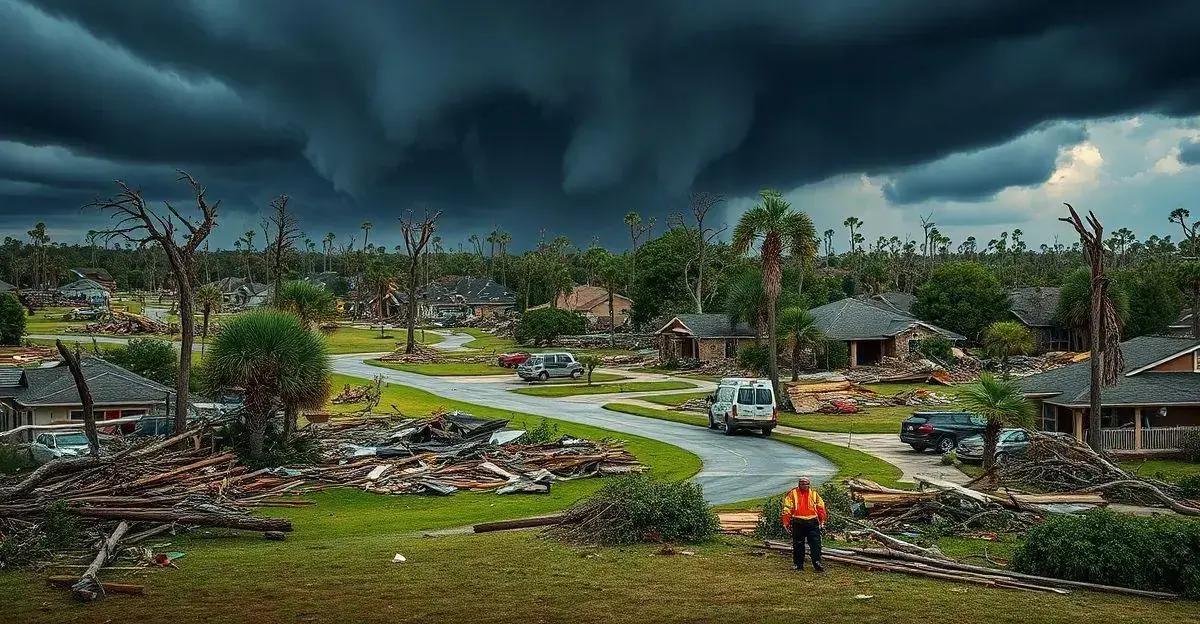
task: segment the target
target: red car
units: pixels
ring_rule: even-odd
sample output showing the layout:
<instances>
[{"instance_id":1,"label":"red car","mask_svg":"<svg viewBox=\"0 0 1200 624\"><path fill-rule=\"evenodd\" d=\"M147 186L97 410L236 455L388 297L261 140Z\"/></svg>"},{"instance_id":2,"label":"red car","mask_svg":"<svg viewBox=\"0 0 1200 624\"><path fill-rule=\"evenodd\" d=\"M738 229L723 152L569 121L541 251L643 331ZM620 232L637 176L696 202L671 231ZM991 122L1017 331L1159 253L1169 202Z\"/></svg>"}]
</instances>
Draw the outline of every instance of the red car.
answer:
<instances>
[{"instance_id":1,"label":"red car","mask_svg":"<svg viewBox=\"0 0 1200 624\"><path fill-rule=\"evenodd\" d=\"M530 353L520 352L514 353L503 353L498 356L497 364L501 367L515 368L526 361L530 357Z\"/></svg>"}]
</instances>

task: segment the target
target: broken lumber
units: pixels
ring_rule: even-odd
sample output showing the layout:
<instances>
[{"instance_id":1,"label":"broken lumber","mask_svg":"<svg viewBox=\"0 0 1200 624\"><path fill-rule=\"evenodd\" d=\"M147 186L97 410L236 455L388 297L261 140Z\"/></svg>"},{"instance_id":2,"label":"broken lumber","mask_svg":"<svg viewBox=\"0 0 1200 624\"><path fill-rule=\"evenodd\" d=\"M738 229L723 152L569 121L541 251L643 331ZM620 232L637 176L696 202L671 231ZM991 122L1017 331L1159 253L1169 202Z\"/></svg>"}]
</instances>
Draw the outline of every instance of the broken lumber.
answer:
<instances>
[{"instance_id":1,"label":"broken lumber","mask_svg":"<svg viewBox=\"0 0 1200 624\"><path fill-rule=\"evenodd\" d=\"M144 521L237 529L263 532L268 531L280 531L289 532L293 530L291 520L283 518L271 518L213 512L161 510L138 508L67 508L68 512L80 516L94 518L133 521Z\"/></svg>"},{"instance_id":2,"label":"broken lumber","mask_svg":"<svg viewBox=\"0 0 1200 624\"><path fill-rule=\"evenodd\" d=\"M535 517L515 520L499 521L476 524L472 526L474 533L481 533L521 529L555 525L564 520L565 516L561 514L547 516Z\"/></svg>"}]
</instances>

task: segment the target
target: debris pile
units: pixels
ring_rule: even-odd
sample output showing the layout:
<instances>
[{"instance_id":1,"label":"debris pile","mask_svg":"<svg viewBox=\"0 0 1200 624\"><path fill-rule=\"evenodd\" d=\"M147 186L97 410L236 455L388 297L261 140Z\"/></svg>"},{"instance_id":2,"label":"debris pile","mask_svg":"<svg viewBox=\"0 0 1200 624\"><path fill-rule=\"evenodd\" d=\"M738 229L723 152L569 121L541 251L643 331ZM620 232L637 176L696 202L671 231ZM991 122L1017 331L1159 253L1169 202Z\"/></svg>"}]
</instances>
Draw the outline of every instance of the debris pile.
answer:
<instances>
[{"instance_id":1,"label":"debris pile","mask_svg":"<svg viewBox=\"0 0 1200 624\"><path fill-rule=\"evenodd\" d=\"M708 404L705 398L690 398L685 401L673 409L684 411L707 412L708 408Z\"/></svg>"},{"instance_id":2,"label":"debris pile","mask_svg":"<svg viewBox=\"0 0 1200 624\"><path fill-rule=\"evenodd\" d=\"M605 355L601 358L603 366L630 366L645 365L656 357L652 354L639 354Z\"/></svg>"},{"instance_id":3,"label":"debris pile","mask_svg":"<svg viewBox=\"0 0 1200 624\"><path fill-rule=\"evenodd\" d=\"M368 491L387 494L450 494L460 490L479 491L490 490L500 494L547 492L554 481L593 476L640 472L644 467L620 445L564 437L550 443L520 444L523 431L505 430L508 420L485 420L455 411L419 419L366 417L334 422L322 427L317 439L321 460L320 465L284 469L283 474L331 484L358 487Z\"/></svg>"},{"instance_id":4,"label":"debris pile","mask_svg":"<svg viewBox=\"0 0 1200 624\"><path fill-rule=\"evenodd\" d=\"M63 513L77 520L81 533L73 538L81 542L89 535L106 536L96 557L78 582L70 585L77 599L90 600L102 596L106 585L97 582L97 574L116 554L118 545L126 545L182 527L206 526L265 532L276 536L293 529L289 519L256 517L249 510L261 506L298 504L278 497L293 494L302 483L294 478L283 478L240 466L234 454L216 451L203 430L192 430L171 438L136 447L131 446L105 454L52 461L27 474L0 481L0 534L31 534L52 517Z\"/></svg>"},{"instance_id":5,"label":"debris pile","mask_svg":"<svg viewBox=\"0 0 1200 624\"><path fill-rule=\"evenodd\" d=\"M0 365L7 366L20 366L58 360L59 355L55 347L29 345L31 346L8 346L0 347Z\"/></svg>"},{"instance_id":6,"label":"debris pile","mask_svg":"<svg viewBox=\"0 0 1200 624\"><path fill-rule=\"evenodd\" d=\"M557 337L555 344L561 347L569 349L594 348L607 348L615 344L616 348L635 350L649 349L654 346L654 335L629 333L617 333L613 335L606 333L594 333L590 334L570 335Z\"/></svg>"},{"instance_id":7,"label":"debris pile","mask_svg":"<svg viewBox=\"0 0 1200 624\"><path fill-rule=\"evenodd\" d=\"M397 344L398 348L392 353L379 357L380 361L386 362L416 364L430 364L450 361L459 362L482 363L495 363L495 356L475 354L460 354L456 353L451 357L446 357L449 353L421 343L414 343L414 353L405 353L405 346L402 342Z\"/></svg>"},{"instance_id":8,"label":"debris pile","mask_svg":"<svg viewBox=\"0 0 1200 624\"><path fill-rule=\"evenodd\" d=\"M1162 505L1182 515L1200 516L1200 501L1190 501L1183 498L1178 488L1172 484L1131 474L1118 466L1108 457L1095 451L1071 436L1059 434L1031 433L1031 439L1024 454L1003 463L999 469L999 482L1050 492L1086 493L1100 495L1109 501L1135 504Z\"/></svg>"},{"instance_id":9,"label":"debris pile","mask_svg":"<svg viewBox=\"0 0 1200 624\"><path fill-rule=\"evenodd\" d=\"M933 531L942 534L981 537L980 533L1017 532L1025 530L1042 519L1049 509L1043 506L1068 504L1092 506L1105 505L1104 499L1096 495L1036 495L1007 493L1003 496L977 491L951 483L916 477L923 489L915 491L892 489L868 480L851 478L847 483L853 500L862 506L859 510L869 519L873 528L884 532L925 533Z\"/></svg>"},{"instance_id":10,"label":"debris pile","mask_svg":"<svg viewBox=\"0 0 1200 624\"><path fill-rule=\"evenodd\" d=\"M169 325L150 318L146 316L118 310L113 310L107 320L87 324L83 327L85 332L93 333L131 335L138 334L170 334L175 330Z\"/></svg>"},{"instance_id":11,"label":"debris pile","mask_svg":"<svg viewBox=\"0 0 1200 624\"><path fill-rule=\"evenodd\" d=\"M866 407L905 406L925 406L948 405L953 402L948 396L922 388L916 388L893 395L881 395L867 387L853 381L847 376L832 374L809 376L788 386L787 391L794 410L798 413L855 413Z\"/></svg>"}]
</instances>

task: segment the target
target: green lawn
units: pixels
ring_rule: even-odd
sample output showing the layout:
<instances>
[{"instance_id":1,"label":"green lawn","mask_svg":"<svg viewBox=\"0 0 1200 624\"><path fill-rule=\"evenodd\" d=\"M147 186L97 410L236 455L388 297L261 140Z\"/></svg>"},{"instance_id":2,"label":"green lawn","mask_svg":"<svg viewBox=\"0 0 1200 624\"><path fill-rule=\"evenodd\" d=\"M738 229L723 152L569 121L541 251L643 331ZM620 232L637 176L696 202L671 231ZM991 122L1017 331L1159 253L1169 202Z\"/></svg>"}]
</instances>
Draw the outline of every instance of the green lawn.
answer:
<instances>
[{"instance_id":1,"label":"green lawn","mask_svg":"<svg viewBox=\"0 0 1200 624\"><path fill-rule=\"evenodd\" d=\"M1200 475L1200 463L1193 462L1177 459L1151 459L1147 460L1129 460L1120 462L1121 468L1145 477L1157 478L1165 481L1174 482L1184 477Z\"/></svg>"},{"instance_id":2,"label":"green lawn","mask_svg":"<svg viewBox=\"0 0 1200 624\"><path fill-rule=\"evenodd\" d=\"M821 455L836 465L838 469L837 478L860 476L892 487L909 488L909 484L899 484L898 480L902 475L900 469L884 461L864 452L798 436L784 435L776 432L772 434L771 438ZM707 426L707 417L699 414L670 410L662 410L618 402L605 404L604 408L612 411L688 424L698 426ZM747 503L739 503L731 507L745 508Z\"/></svg>"},{"instance_id":3,"label":"green lawn","mask_svg":"<svg viewBox=\"0 0 1200 624\"><path fill-rule=\"evenodd\" d=\"M402 371L431 376L470 376L515 375L513 369L501 367L494 364L473 362L453 361L430 363L416 363L386 362L371 358L367 363L376 366Z\"/></svg>"},{"instance_id":4,"label":"green lawn","mask_svg":"<svg viewBox=\"0 0 1200 624\"><path fill-rule=\"evenodd\" d=\"M381 332L377 329L356 328L348 327L338 327L324 337L331 353L335 354L356 353L391 352L406 341L407 331L402 328L393 328L384 330L383 334L385 338L380 338ZM425 330L417 329L416 334L417 341L427 345L438 343L444 340L443 336Z\"/></svg>"},{"instance_id":5,"label":"green lawn","mask_svg":"<svg viewBox=\"0 0 1200 624\"><path fill-rule=\"evenodd\" d=\"M1084 620L1151 623L1195 621L1195 601L1166 602L1077 592L1067 596L987 588L853 568L831 562L825 575L791 572L789 558L775 554L750 558L755 542L744 538L725 538L687 548L693 555L657 556L658 545L595 549L567 545L532 531L425 538L413 535L405 513L358 516L365 509L324 494L316 507L287 510L299 529L284 542L267 542L251 535L221 539L179 539L170 547L187 551L178 569L136 573L107 572L104 579L132 578L150 588L145 597L112 596L93 604L73 603L67 591L47 588L40 572L0 573L0 590L5 596L5 620L32 624L72 622L270 623L281 622L483 622L499 624L533 622L623 623L628 622L719 622L740 623L816 621L831 624L926 621L948 613L960 624L1023 624L1032 620L1054 624ZM395 553L402 553L408 562L392 564ZM734 583L714 583L714 579L737 579Z\"/></svg>"},{"instance_id":6,"label":"green lawn","mask_svg":"<svg viewBox=\"0 0 1200 624\"><path fill-rule=\"evenodd\" d=\"M662 405L673 407L677 407L681 405L685 402L692 399L704 398L710 395L710 392L696 392L692 393L682 393L647 396L641 397L638 399Z\"/></svg>"},{"instance_id":7,"label":"green lawn","mask_svg":"<svg viewBox=\"0 0 1200 624\"><path fill-rule=\"evenodd\" d=\"M455 328L453 331L467 333L475 337L473 340L463 345L468 348L500 353L517 350L516 344L511 338L507 337L490 334L479 328Z\"/></svg>"},{"instance_id":8,"label":"green lawn","mask_svg":"<svg viewBox=\"0 0 1200 624\"><path fill-rule=\"evenodd\" d=\"M609 383L590 385L584 385L534 386L516 389L512 392L534 396L547 397L561 397L588 394L625 393L694 388L696 384L680 381L651 381L643 382ZM597 376L593 374L593 381L597 381Z\"/></svg>"}]
</instances>

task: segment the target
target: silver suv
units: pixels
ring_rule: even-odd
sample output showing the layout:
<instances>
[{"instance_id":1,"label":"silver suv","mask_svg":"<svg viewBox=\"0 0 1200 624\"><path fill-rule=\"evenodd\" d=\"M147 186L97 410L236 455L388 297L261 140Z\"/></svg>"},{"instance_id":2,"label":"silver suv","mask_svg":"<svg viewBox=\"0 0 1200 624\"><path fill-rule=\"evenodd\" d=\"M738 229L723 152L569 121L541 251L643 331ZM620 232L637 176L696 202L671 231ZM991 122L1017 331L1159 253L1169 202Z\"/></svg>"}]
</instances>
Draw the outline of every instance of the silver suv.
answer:
<instances>
[{"instance_id":1,"label":"silver suv","mask_svg":"<svg viewBox=\"0 0 1200 624\"><path fill-rule=\"evenodd\" d=\"M544 354L533 354L524 362L517 367L517 374L526 381L545 381L553 377L569 377L577 380L584 375L584 367L569 353L546 353Z\"/></svg>"}]
</instances>

